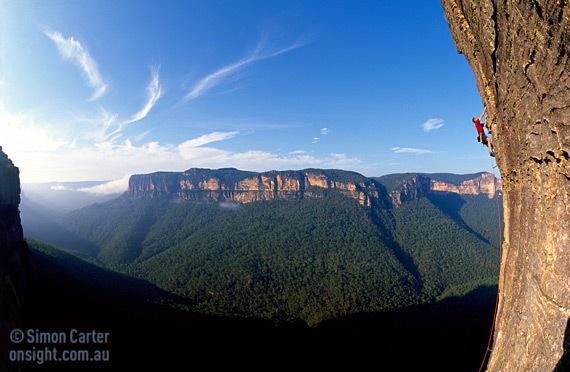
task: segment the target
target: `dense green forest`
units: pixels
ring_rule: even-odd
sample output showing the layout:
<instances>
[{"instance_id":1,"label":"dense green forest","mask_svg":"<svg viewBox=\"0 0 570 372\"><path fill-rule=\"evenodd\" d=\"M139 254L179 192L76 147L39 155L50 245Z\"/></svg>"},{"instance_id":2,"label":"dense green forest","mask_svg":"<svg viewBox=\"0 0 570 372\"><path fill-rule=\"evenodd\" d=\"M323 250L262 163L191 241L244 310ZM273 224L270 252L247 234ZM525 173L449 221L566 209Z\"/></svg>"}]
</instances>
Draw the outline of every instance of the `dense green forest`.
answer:
<instances>
[{"instance_id":1,"label":"dense green forest","mask_svg":"<svg viewBox=\"0 0 570 372\"><path fill-rule=\"evenodd\" d=\"M189 311L184 299L170 294L146 282L102 268L42 243L28 240L30 251L30 278L22 309L22 327L37 329L97 329L111 332L111 369L121 371L155 371L180 370L180 366L198 370L218 371L237 370L259 371L276 370L296 370L301 365L310 370L366 370L375 365L384 370L438 370L442 371L475 370L480 364L490 326L496 291L494 287L482 287L466 295L390 312L360 314L323 322L317 327L309 327L301 322L277 322L260 319L241 319L200 314ZM108 365L45 363L40 367L30 363L22 365L22 371L103 370ZM70 349L101 348L101 345L67 345ZM446 358L440 358L443 349Z\"/></svg>"},{"instance_id":2,"label":"dense green forest","mask_svg":"<svg viewBox=\"0 0 570 372\"><path fill-rule=\"evenodd\" d=\"M149 279L160 286L195 300L199 309L206 311L287 319L299 317L311 323L355 312L388 310L413 303L416 296L411 277L387 246L383 244L365 211L349 199L338 196L327 200L313 199L250 204L222 214L198 231L161 254L128 267L129 272Z\"/></svg>"},{"instance_id":3,"label":"dense green forest","mask_svg":"<svg viewBox=\"0 0 570 372\"><path fill-rule=\"evenodd\" d=\"M189 299L192 310L211 314L291 320L299 318L310 324L355 313L387 311L465 293L481 285L495 283L498 267L498 248L495 203L485 196L463 196L446 193L434 193L393 209L363 208L355 201L330 191L321 198L231 205L203 202L185 202L166 199L134 199L124 196L117 199L78 210L66 215L60 222L70 234L89 243L82 255L94 263L148 281L169 292Z\"/></svg>"}]
</instances>

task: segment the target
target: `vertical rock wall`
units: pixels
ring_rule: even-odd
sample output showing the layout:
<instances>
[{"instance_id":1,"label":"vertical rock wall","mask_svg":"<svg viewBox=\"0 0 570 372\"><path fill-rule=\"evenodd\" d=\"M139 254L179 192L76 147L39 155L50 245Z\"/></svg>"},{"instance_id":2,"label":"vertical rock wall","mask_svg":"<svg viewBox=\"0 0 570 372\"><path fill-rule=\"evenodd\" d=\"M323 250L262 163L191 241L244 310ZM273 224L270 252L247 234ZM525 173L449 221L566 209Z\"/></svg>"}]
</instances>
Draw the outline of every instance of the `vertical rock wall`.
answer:
<instances>
[{"instance_id":1,"label":"vertical rock wall","mask_svg":"<svg viewBox=\"0 0 570 372\"><path fill-rule=\"evenodd\" d=\"M476 77L477 85L492 122L496 156L503 180L505 236L499 283L500 297L492 352L488 367L492 371L552 371L559 362L568 344L563 341L570 313L570 70L567 51L570 47L570 7L567 0L442 0L449 26L459 52L465 55ZM474 113L465 113L466 121Z\"/></svg>"},{"instance_id":2,"label":"vertical rock wall","mask_svg":"<svg viewBox=\"0 0 570 372\"><path fill-rule=\"evenodd\" d=\"M27 270L27 247L23 237L23 233L19 215L20 190L19 171L2 151L0 146L0 371L17 371L17 366L8 362L8 337L10 330L17 327L19 310L23 299L22 293L24 289Z\"/></svg>"}]
</instances>

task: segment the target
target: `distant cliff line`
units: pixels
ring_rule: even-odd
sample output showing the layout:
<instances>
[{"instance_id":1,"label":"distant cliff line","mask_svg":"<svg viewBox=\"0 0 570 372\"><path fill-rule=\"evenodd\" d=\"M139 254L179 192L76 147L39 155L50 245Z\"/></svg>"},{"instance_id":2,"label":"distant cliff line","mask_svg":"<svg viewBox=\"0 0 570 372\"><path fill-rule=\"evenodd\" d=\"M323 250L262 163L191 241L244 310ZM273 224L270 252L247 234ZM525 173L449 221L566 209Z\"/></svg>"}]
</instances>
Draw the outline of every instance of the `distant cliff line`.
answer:
<instances>
[{"instance_id":1,"label":"distant cliff line","mask_svg":"<svg viewBox=\"0 0 570 372\"><path fill-rule=\"evenodd\" d=\"M500 188L500 181L495 178L493 174L485 172L467 175L439 174L395 174L372 178L350 171L324 169L312 169L281 171L257 172L242 171L234 168L211 169L192 168L182 172L159 172L148 174L130 176L128 195L135 198L152 198L165 197L185 200L206 201L229 201L237 203L246 203L282 199L298 199L308 197L322 197L324 191L334 190L347 197L357 200L361 206L397 207L405 201L413 200L433 192L449 192L464 195L486 195L491 199Z\"/></svg>"}]
</instances>

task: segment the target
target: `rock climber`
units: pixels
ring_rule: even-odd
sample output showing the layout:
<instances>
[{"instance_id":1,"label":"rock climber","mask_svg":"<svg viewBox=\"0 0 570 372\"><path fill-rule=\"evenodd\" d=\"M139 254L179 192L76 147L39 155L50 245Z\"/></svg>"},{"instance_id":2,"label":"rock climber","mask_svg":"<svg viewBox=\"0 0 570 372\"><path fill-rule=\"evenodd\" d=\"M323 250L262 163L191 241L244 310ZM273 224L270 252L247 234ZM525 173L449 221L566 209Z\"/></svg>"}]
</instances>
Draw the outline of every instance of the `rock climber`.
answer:
<instances>
[{"instance_id":1,"label":"rock climber","mask_svg":"<svg viewBox=\"0 0 570 372\"><path fill-rule=\"evenodd\" d=\"M472 120L475 125L478 134L477 138L478 142L479 142L488 147L489 151L489 155L493 157L495 156L494 154L493 145L490 138L486 135L484 129L484 125L489 130L491 129L481 122L486 113L486 107L482 114L478 117L473 117Z\"/></svg>"}]
</instances>

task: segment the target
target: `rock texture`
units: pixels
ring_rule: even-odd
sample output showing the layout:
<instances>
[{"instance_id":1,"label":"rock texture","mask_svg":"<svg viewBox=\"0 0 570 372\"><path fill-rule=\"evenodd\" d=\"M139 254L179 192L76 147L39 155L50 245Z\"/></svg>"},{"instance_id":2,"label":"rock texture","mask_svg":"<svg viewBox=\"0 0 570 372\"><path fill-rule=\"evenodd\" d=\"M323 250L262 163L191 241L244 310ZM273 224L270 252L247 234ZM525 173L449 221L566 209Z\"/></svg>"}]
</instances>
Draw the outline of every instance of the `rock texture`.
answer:
<instances>
[{"instance_id":1,"label":"rock texture","mask_svg":"<svg viewBox=\"0 0 570 372\"><path fill-rule=\"evenodd\" d=\"M433 192L451 192L466 195L487 194L491 199L498 188L494 175L487 173L476 174L458 183L449 182L436 175L423 174L403 175L389 175L393 179L388 190L383 182L384 178L368 178L358 173L338 170L309 169L297 171L275 171L260 173L243 171L231 168L213 170L193 168L183 172L160 172L143 175L135 175L130 178L128 196L136 198L147 198L164 197L197 201L226 201L242 203L280 199L298 199L308 197L322 197L326 191L338 192L347 197L357 200L360 205L366 207L397 207L405 202L414 200Z\"/></svg>"},{"instance_id":2,"label":"rock texture","mask_svg":"<svg viewBox=\"0 0 570 372\"><path fill-rule=\"evenodd\" d=\"M389 191L389 195L393 206L398 207L404 202L414 200L422 196L426 196L430 192L431 186L431 181L428 177L421 175L416 175L411 178L394 189Z\"/></svg>"},{"instance_id":3,"label":"rock texture","mask_svg":"<svg viewBox=\"0 0 570 372\"><path fill-rule=\"evenodd\" d=\"M135 175L130 178L128 194L133 197L156 197L165 196L188 200L230 201L238 203L245 203L278 199L297 199L305 197L321 197L323 191L333 190L358 201L360 205L369 207L373 205L388 205L383 186L373 180L353 172L334 170L322 170L310 169L299 171L275 171L260 173L250 172L229 168L215 170L193 168L181 173L169 172L160 172L144 175Z\"/></svg>"},{"instance_id":4,"label":"rock texture","mask_svg":"<svg viewBox=\"0 0 570 372\"><path fill-rule=\"evenodd\" d=\"M8 346L8 337L9 331L17 326L19 309L21 304L23 290L25 283L27 263L27 247L23 237L18 208L20 200L20 192L19 171L2 151L0 146L0 353L0 371L7 371L17 370L17 366L8 362L7 358Z\"/></svg>"},{"instance_id":5,"label":"rock texture","mask_svg":"<svg viewBox=\"0 0 570 372\"><path fill-rule=\"evenodd\" d=\"M477 195L486 194L488 198L493 198L497 192L501 190L501 184L500 180L497 180L493 174L484 172L478 177L464 181L456 185L451 183L442 181L435 179L431 180L430 187L430 191L440 191L456 193L463 195Z\"/></svg>"},{"instance_id":6,"label":"rock texture","mask_svg":"<svg viewBox=\"0 0 570 372\"><path fill-rule=\"evenodd\" d=\"M568 62L568 49L570 45L570 7L567 0L442 0L450 29L459 51L465 55L475 74L478 88L489 114L497 159L502 177L505 232L499 284L500 295L492 353L488 366L490 371L552 371L562 357L564 350L564 333L570 314L570 121L570 70ZM472 114L466 113L466 121Z\"/></svg>"}]
</instances>

